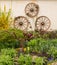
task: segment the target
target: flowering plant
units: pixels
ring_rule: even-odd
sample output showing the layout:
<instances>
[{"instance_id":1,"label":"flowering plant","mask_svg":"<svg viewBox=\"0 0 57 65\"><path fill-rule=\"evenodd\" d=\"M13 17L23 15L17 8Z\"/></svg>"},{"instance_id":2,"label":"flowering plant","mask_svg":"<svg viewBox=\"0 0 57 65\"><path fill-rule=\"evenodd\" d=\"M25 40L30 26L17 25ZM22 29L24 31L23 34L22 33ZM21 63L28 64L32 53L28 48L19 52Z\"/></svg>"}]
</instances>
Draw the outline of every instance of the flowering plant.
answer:
<instances>
[{"instance_id":1,"label":"flowering plant","mask_svg":"<svg viewBox=\"0 0 57 65\"><path fill-rule=\"evenodd\" d=\"M8 13L6 10L6 6L4 6L4 11L1 10L1 6L0 9L0 30L7 29L8 29L10 25L9 25L12 20L11 13L11 9L9 9Z\"/></svg>"}]
</instances>

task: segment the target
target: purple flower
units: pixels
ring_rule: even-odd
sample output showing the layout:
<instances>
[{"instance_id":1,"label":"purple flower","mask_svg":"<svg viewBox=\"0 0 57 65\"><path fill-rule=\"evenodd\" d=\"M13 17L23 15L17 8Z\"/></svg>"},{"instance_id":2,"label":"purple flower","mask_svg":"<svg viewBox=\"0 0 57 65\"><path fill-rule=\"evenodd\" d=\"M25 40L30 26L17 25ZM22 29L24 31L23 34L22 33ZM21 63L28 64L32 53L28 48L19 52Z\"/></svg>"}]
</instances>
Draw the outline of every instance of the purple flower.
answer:
<instances>
[{"instance_id":1,"label":"purple flower","mask_svg":"<svg viewBox=\"0 0 57 65\"><path fill-rule=\"evenodd\" d=\"M48 60L48 61L52 61L53 59L53 57L49 57Z\"/></svg>"}]
</instances>

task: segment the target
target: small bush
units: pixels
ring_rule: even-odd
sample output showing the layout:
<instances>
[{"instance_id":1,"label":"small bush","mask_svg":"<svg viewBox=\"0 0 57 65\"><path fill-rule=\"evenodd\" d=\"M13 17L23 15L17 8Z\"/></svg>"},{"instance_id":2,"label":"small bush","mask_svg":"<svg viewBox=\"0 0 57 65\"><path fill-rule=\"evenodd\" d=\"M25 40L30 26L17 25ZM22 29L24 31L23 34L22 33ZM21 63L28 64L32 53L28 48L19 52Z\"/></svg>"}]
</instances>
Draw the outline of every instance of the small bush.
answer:
<instances>
[{"instance_id":1,"label":"small bush","mask_svg":"<svg viewBox=\"0 0 57 65\"><path fill-rule=\"evenodd\" d=\"M18 60L18 64L21 65L32 65L32 57L29 55L23 55L21 54Z\"/></svg>"},{"instance_id":2,"label":"small bush","mask_svg":"<svg viewBox=\"0 0 57 65\"><path fill-rule=\"evenodd\" d=\"M46 62L44 62L44 58L42 57L37 57L36 59L35 57L35 62L36 64L34 65L42 65Z\"/></svg>"},{"instance_id":3,"label":"small bush","mask_svg":"<svg viewBox=\"0 0 57 65\"><path fill-rule=\"evenodd\" d=\"M5 48L18 48L19 47L21 42L21 41L19 40L24 38L23 32L21 30L15 29L10 29L6 30L1 30L0 33L0 49Z\"/></svg>"},{"instance_id":4,"label":"small bush","mask_svg":"<svg viewBox=\"0 0 57 65\"><path fill-rule=\"evenodd\" d=\"M27 44L29 48L30 46L30 52L38 52L38 44L36 39L32 39L34 40L30 40Z\"/></svg>"},{"instance_id":5,"label":"small bush","mask_svg":"<svg viewBox=\"0 0 57 65\"><path fill-rule=\"evenodd\" d=\"M13 59L8 55L0 55L0 65L14 65Z\"/></svg>"},{"instance_id":6,"label":"small bush","mask_svg":"<svg viewBox=\"0 0 57 65\"><path fill-rule=\"evenodd\" d=\"M16 50L12 48L13 49L7 48L9 49L1 49L1 55L8 55L13 58L14 57L15 57L17 52L16 51Z\"/></svg>"},{"instance_id":7,"label":"small bush","mask_svg":"<svg viewBox=\"0 0 57 65\"><path fill-rule=\"evenodd\" d=\"M48 55L49 53L51 57L52 56L55 60L57 57L57 47L51 46L51 47L48 51Z\"/></svg>"}]
</instances>

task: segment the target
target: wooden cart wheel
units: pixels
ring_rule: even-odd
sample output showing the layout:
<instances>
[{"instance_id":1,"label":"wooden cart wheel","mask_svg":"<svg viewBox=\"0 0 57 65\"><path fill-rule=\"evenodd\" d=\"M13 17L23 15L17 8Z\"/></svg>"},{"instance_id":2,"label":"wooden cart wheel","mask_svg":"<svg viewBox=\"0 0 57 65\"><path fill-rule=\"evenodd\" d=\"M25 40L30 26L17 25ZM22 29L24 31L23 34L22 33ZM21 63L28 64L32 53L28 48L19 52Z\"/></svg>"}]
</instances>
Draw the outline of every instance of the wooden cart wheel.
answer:
<instances>
[{"instance_id":1,"label":"wooden cart wheel","mask_svg":"<svg viewBox=\"0 0 57 65\"><path fill-rule=\"evenodd\" d=\"M48 17L44 16L41 16L37 18L35 24L36 29L39 30L47 31L50 27L51 23Z\"/></svg>"},{"instance_id":2,"label":"wooden cart wheel","mask_svg":"<svg viewBox=\"0 0 57 65\"><path fill-rule=\"evenodd\" d=\"M39 11L39 6L35 3L31 3L27 4L27 6L25 7L25 11L26 15L32 18L33 17L37 16Z\"/></svg>"},{"instance_id":3,"label":"wooden cart wheel","mask_svg":"<svg viewBox=\"0 0 57 65\"><path fill-rule=\"evenodd\" d=\"M28 26L28 21L26 17L23 16L19 16L15 18L14 21L14 27L21 30L26 30Z\"/></svg>"}]
</instances>

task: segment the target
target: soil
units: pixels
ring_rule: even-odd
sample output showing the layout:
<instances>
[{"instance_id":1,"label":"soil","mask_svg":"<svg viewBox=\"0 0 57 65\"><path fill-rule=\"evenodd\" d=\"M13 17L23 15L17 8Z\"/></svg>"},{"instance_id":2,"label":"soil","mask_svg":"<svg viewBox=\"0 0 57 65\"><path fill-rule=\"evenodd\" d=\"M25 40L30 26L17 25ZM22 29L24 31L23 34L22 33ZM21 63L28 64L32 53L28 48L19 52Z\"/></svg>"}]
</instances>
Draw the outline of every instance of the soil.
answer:
<instances>
[{"instance_id":1,"label":"soil","mask_svg":"<svg viewBox=\"0 0 57 65\"><path fill-rule=\"evenodd\" d=\"M48 57L50 55L44 52L40 53L34 52L32 52L29 54L38 56L43 57Z\"/></svg>"}]
</instances>

